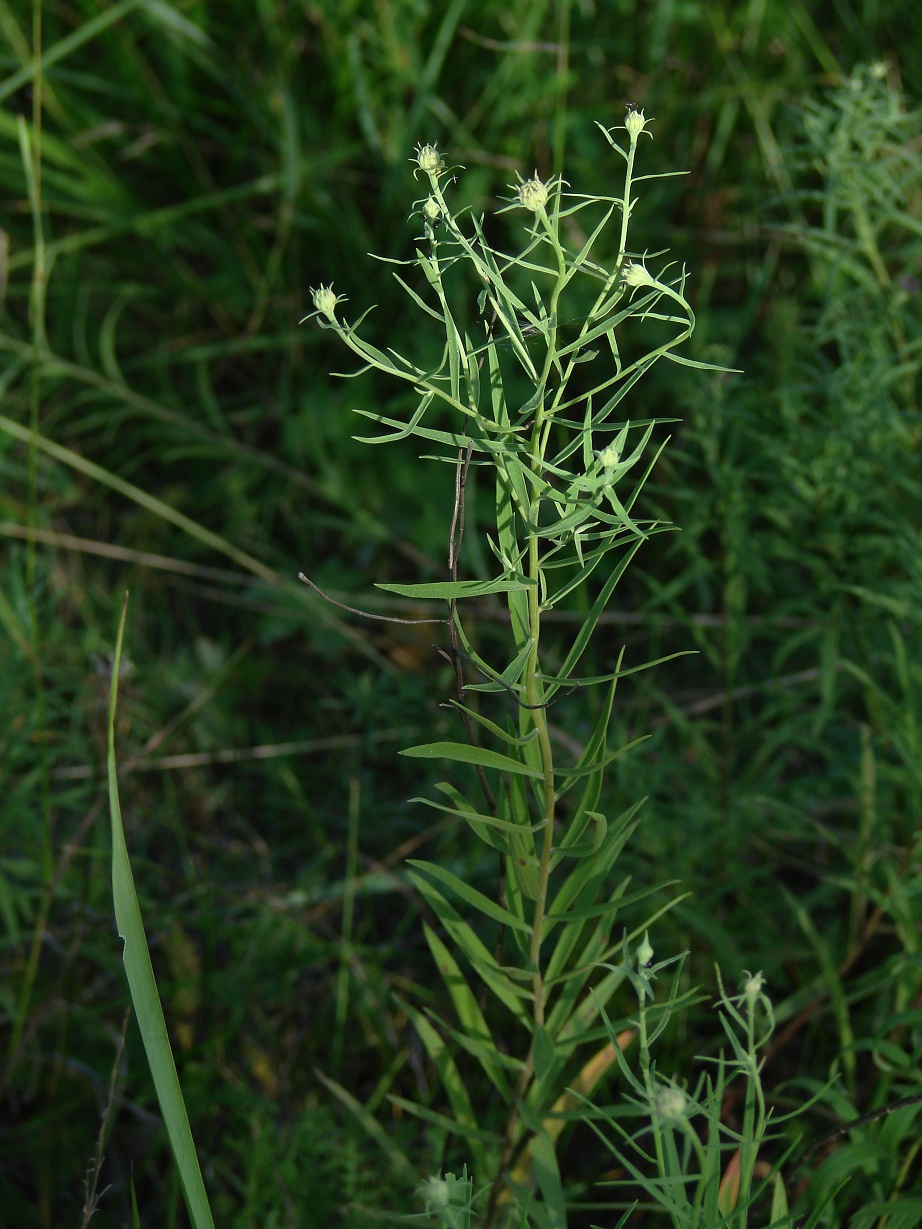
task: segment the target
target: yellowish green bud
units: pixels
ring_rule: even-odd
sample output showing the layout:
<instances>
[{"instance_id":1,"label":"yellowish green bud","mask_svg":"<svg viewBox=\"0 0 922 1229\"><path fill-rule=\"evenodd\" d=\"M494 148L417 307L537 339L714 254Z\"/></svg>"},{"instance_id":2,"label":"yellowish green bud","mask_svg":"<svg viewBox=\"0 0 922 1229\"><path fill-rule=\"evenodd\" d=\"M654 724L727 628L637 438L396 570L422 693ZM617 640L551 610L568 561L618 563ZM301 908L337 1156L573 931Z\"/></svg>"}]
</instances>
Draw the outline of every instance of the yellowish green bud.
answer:
<instances>
[{"instance_id":1,"label":"yellowish green bud","mask_svg":"<svg viewBox=\"0 0 922 1229\"><path fill-rule=\"evenodd\" d=\"M625 121L625 127L632 140L636 140L637 136L644 130L647 122L643 111L632 107L627 114Z\"/></svg>"},{"instance_id":2,"label":"yellowish green bud","mask_svg":"<svg viewBox=\"0 0 922 1229\"><path fill-rule=\"evenodd\" d=\"M327 286L322 285L311 292L314 305L317 311L331 321L335 321L335 309L339 299L334 292L331 284Z\"/></svg>"},{"instance_id":3,"label":"yellowish green bud","mask_svg":"<svg viewBox=\"0 0 922 1229\"><path fill-rule=\"evenodd\" d=\"M538 213L545 207L549 194L547 185L539 179L536 171L532 178L521 182L516 186L517 203L531 212Z\"/></svg>"},{"instance_id":4,"label":"yellowish green bud","mask_svg":"<svg viewBox=\"0 0 922 1229\"><path fill-rule=\"evenodd\" d=\"M422 212L424 217L428 222L433 223L438 220L441 215L441 207L436 197L430 196L425 202L422 207Z\"/></svg>"},{"instance_id":5,"label":"yellowish green bud","mask_svg":"<svg viewBox=\"0 0 922 1229\"><path fill-rule=\"evenodd\" d=\"M760 971L758 973L747 976L743 985L743 991L746 1001L748 1009L751 1015L757 1001L764 991L766 980Z\"/></svg>"},{"instance_id":6,"label":"yellowish green bud","mask_svg":"<svg viewBox=\"0 0 922 1229\"><path fill-rule=\"evenodd\" d=\"M428 175L438 175L445 169L445 162L438 150L436 144L418 145L415 160L419 169Z\"/></svg>"},{"instance_id":7,"label":"yellowish green bud","mask_svg":"<svg viewBox=\"0 0 922 1229\"><path fill-rule=\"evenodd\" d=\"M652 963L654 951L645 932L644 938L637 950L636 955L638 967L642 969L646 968Z\"/></svg>"},{"instance_id":8,"label":"yellowish green bud","mask_svg":"<svg viewBox=\"0 0 922 1229\"><path fill-rule=\"evenodd\" d=\"M622 272L622 279L625 284L632 287L651 286L655 284L655 280L648 272L643 264L635 263L629 263L624 268Z\"/></svg>"},{"instance_id":9,"label":"yellowish green bud","mask_svg":"<svg viewBox=\"0 0 922 1229\"><path fill-rule=\"evenodd\" d=\"M610 470L616 467L620 461L620 454L617 448L613 445L609 445L598 453L598 460L604 470Z\"/></svg>"}]
</instances>

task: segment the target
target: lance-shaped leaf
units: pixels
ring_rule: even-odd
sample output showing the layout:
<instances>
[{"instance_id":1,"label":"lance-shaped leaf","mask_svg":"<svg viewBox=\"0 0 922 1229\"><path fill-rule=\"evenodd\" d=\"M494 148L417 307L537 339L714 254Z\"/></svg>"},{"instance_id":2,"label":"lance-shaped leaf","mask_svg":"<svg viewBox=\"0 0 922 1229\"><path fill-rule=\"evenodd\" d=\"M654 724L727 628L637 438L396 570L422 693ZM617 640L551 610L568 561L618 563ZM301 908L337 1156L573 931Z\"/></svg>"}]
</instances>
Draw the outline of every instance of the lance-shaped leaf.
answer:
<instances>
[{"instance_id":1,"label":"lance-shaped leaf","mask_svg":"<svg viewBox=\"0 0 922 1229\"><path fill-rule=\"evenodd\" d=\"M319 1080L342 1104L361 1126L368 1136L378 1145L393 1167L409 1184L418 1178L417 1170L389 1134L357 1098L342 1086L319 1071L315 1071Z\"/></svg>"},{"instance_id":2,"label":"lance-shaped leaf","mask_svg":"<svg viewBox=\"0 0 922 1229\"><path fill-rule=\"evenodd\" d=\"M112 879L115 917L118 932L124 943L123 958L129 989L160 1108L178 1170L185 1200L194 1229L215 1229L173 1057L142 920L123 828L118 790L114 735L118 684L128 600L126 592L121 614L112 665L108 726L107 766L112 836Z\"/></svg>"},{"instance_id":3,"label":"lance-shaped leaf","mask_svg":"<svg viewBox=\"0 0 922 1229\"><path fill-rule=\"evenodd\" d=\"M474 970L496 997L530 1033L532 1026L531 1015L526 1003L533 998L531 990L516 984L467 923L463 921L457 912L435 886L422 876L411 871L408 876L420 892L452 939L456 947L466 958Z\"/></svg>"},{"instance_id":4,"label":"lance-shaped leaf","mask_svg":"<svg viewBox=\"0 0 922 1229\"><path fill-rule=\"evenodd\" d=\"M541 770L530 767L522 762L488 749L452 742L438 742L405 749L399 753L412 758L435 759L444 759L456 762L477 765L507 773L518 774L540 778L543 774Z\"/></svg>"},{"instance_id":5,"label":"lance-shaped leaf","mask_svg":"<svg viewBox=\"0 0 922 1229\"><path fill-rule=\"evenodd\" d=\"M497 1048L485 1018L475 997L449 949L428 925L424 925L424 934L437 967L451 999L465 1038L465 1046L479 1061L489 1079L507 1104L511 1102L511 1093L506 1073L501 1064Z\"/></svg>"},{"instance_id":6,"label":"lance-shaped leaf","mask_svg":"<svg viewBox=\"0 0 922 1229\"><path fill-rule=\"evenodd\" d=\"M501 924L530 934L532 929L529 925L451 872L437 864L421 860L409 859L408 864L421 870L448 888L473 908L485 916Z\"/></svg>"},{"instance_id":7,"label":"lance-shaped leaf","mask_svg":"<svg viewBox=\"0 0 922 1229\"><path fill-rule=\"evenodd\" d=\"M533 583L522 577L499 577L489 581L472 580L412 583L410 584L376 583L374 587L399 596L417 599L442 599L446 601L485 596L490 594L525 590Z\"/></svg>"},{"instance_id":8,"label":"lance-shaped leaf","mask_svg":"<svg viewBox=\"0 0 922 1229\"><path fill-rule=\"evenodd\" d=\"M479 1129L465 1083L444 1041L428 1019L406 1002L398 999L424 1046L437 1071L441 1084L447 1095L454 1117L454 1121L448 1120L447 1126L465 1137L474 1154L475 1165L480 1172L487 1172L492 1168L487 1161L490 1150L484 1146L485 1142L494 1140L491 1135ZM413 1112L420 1112L422 1117L428 1117L431 1112L424 1107L419 1107ZM414 1103L404 1103L406 1108L410 1108Z\"/></svg>"}]
</instances>

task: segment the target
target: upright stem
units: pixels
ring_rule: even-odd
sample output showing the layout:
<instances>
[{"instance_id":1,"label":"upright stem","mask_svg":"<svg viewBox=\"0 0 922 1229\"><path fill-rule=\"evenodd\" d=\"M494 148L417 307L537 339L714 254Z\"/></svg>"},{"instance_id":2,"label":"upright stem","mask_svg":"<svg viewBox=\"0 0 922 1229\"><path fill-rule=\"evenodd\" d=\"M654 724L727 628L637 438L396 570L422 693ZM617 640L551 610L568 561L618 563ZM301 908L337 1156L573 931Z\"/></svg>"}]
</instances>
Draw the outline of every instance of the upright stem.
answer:
<instances>
[{"instance_id":1,"label":"upright stem","mask_svg":"<svg viewBox=\"0 0 922 1229\"><path fill-rule=\"evenodd\" d=\"M545 990L541 968L540 957L553 846L556 796L553 752L548 731L546 710L543 706L544 690L539 678L539 651L542 586L539 527L541 506L541 489L535 482L529 514L531 526L528 549L528 574L531 581L528 590L528 623L532 645L524 675L525 690L529 713L536 729L543 776L543 824L536 896L530 948L534 999L533 1016L536 1029L544 1025L545 1007ZM557 267L557 280L551 296L550 325L547 348L541 379L542 387L549 377L556 357L557 311L559 296L566 283L567 271L566 259L554 226L542 207L540 218L553 246ZM536 412L532 436L532 454L537 479L553 420L547 409L540 405Z\"/></svg>"},{"instance_id":2,"label":"upright stem","mask_svg":"<svg viewBox=\"0 0 922 1229\"><path fill-rule=\"evenodd\" d=\"M543 776L543 825L530 953L533 981L534 1003L533 1013L536 1027L544 1024L545 993L540 961L554 831L555 807L555 779L553 754L548 731L546 711L542 706L544 691L539 678L539 661L538 644L540 628L540 560L538 537L533 533L529 543L529 576L534 582L528 590L529 632L533 642L524 677L527 709L536 729ZM533 513L538 514L538 499L532 505Z\"/></svg>"}]
</instances>

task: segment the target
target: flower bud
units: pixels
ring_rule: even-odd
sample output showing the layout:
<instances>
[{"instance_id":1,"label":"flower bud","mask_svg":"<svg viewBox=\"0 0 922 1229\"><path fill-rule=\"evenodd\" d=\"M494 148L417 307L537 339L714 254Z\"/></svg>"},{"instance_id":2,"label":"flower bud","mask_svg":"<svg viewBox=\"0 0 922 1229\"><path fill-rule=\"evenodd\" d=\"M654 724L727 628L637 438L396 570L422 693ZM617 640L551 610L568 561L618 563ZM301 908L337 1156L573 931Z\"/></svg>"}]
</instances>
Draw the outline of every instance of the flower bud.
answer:
<instances>
[{"instance_id":1,"label":"flower bud","mask_svg":"<svg viewBox=\"0 0 922 1229\"><path fill-rule=\"evenodd\" d=\"M613 445L609 445L599 452L597 459L604 470L612 470L620 463L620 454L617 448Z\"/></svg>"},{"instance_id":2,"label":"flower bud","mask_svg":"<svg viewBox=\"0 0 922 1229\"><path fill-rule=\"evenodd\" d=\"M521 182L516 186L517 203L531 212L538 213L543 209L547 202L549 194L547 185L539 179L536 171L532 178Z\"/></svg>"},{"instance_id":3,"label":"flower bud","mask_svg":"<svg viewBox=\"0 0 922 1229\"><path fill-rule=\"evenodd\" d=\"M419 170L428 175L438 176L445 167L445 162L438 150L436 144L418 145L415 160Z\"/></svg>"},{"instance_id":4,"label":"flower bud","mask_svg":"<svg viewBox=\"0 0 922 1229\"><path fill-rule=\"evenodd\" d=\"M647 121L643 111L639 110L632 106L629 110L625 120L625 127L633 142L637 137L645 128Z\"/></svg>"},{"instance_id":5,"label":"flower bud","mask_svg":"<svg viewBox=\"0 0 922 1229\"><path fill-rule=\"evenodd\" d=\"M314 305L317 311L331 321L335 321L335 309L339 299L334 292L331 283L328 287L323 285L311 291Z\"/></svg>"},{"instance_id":6,"label":"flower bud","mask_svg":"<svg viewBox=\"0 0 922 1229\"><path fill-rule=\"evenodd\" d=\"M636 952L637 964L639 969L645 969L651 965L653 959L654 951L646 933L643 940Z\"/></svg>"},{"instance_id":7,"label":"flower bud","mask_svg":"<svg viewBox=\"0 0 922 1229\"><path fill-rule=\"evenodd\" d=\"M437 221L441 215L441 207L436 197L430 196L424 203L422 207L422 213L425 219L431 224Z\"/></svg>"},{"instance_id":8,"label":"flower bud","mask_svg":"<svg viewBox=\"0 0 922 1229\"><path fill-rule=\"evenodd\" d=\"M622 273L622 279L625 284L632 287L651 286L655 284L653 277L648 272L643 264L637 263L630 263L624 266Z\"/></svg>"},{"instance_id":9,"label":"flower bud","mask_svg":"<svg viewBox=\"0 0 922 1229\"><path fill-rule=\"evenodd\" d=\"M656 1116L664 1120L677 1122L686 1119L687 1113L688 1098L682 1090L671 1086L660 1086L654 1095L653 1106Z\"/></svg>"},{"instance_id":10,"label":"flower bud","mask_svg":"<svg viewBox=\"0 0 922 1229\"><path fill-rule=\"evenodd\" d=\"M743 993L746 1000L748 1010L751 1014L759 997L762 995L766 981L761 972L747 976L743 984Z\"/></svg>"},{"instance_id":11,"label":"flower bud","mask_svg":"<svg viewBox=\"0 0 922 1229\"><path fill-rule=\"evenodd\" d=\"M436 1212L448 1208L451 1201L451 1192L449 1184L443 1177L435 1175L430 1177L423 1181L419 1189L419 1194L425 1199L429 1212Z\"/></svg>"}]
</instances>

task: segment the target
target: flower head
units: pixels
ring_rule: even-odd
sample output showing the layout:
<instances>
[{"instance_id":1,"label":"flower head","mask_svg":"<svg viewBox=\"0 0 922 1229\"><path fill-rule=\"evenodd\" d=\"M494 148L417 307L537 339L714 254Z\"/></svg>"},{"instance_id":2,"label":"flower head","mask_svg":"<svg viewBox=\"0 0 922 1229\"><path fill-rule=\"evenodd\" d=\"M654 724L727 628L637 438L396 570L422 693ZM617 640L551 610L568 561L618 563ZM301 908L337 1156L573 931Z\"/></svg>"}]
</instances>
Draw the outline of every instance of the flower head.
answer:
<instances>
[{"instance_id":1,"label":"flower head","mask_svg":"<svg viewBox=\"0 0 922 1229\"><path fill-rule=\"evenodd\" d=\"M633 142L635 141L641 132L644 131L647 121L643 111L638 109L632 104L628 108L628 113L625 120L625 127Z\"/></svg>"},{"instance_id":2,"label":"flower head","mask_svg":"<svg viewBox=\"0 0 922 1229\"><path fill-rule=\"evenodd\" d=\"M619 451L615 445L611 444L602 449L597 455L598 461L604 470L608 471L613 469L620 463L620 455Z\"/></svg>"},{"instance_id":3,"label":"flower head","mask_svg":"<svg viewBox=\"0 0 922 1229\"><path fill-rule=\"evenodd\" d=\"M658 1117L667 1121L679 1122L685 1119L687 1115L688 1098L682 1090L669 1085L664 1085L659 1087L654 1095L653 1102L654 1112Z\"/></svg>"},{"instance_id":4,"label":"flower head","mask_svg":"<svg viewBox=\"0 0 922 1229\"><path fill-rule=\"evenodd\" d=\"M651 286L655 284L655 280L642 263L635 262L626 264L622 271L622 279L625 284L631 287Z\"/></svg>"},{"instance_id":5,"label":"flower head","mask_svg":"<svg viewBox=\"0 0 922 1229\"><path fill-rule=\"evenodd\" d=\"M445 168L445 160L439 152L436 143L418 144L414 160L419 170L430 176L438 176Z\"/></svg>"},{"instance_id":6,"label":"flower head","mask_svg":"<svg viewBox=\"0 0 922 1229\"><path fill-rule=\"evenodd\" d=\"M328 286L320 285L317 289L311 291L313 303L317 311L331 322L335 322L335 307L342 300L343 296L338 296L333 292L332 283Z\"/></svg>"},{"instance_id":7,"label":"flower head","mask_svg":"<svg viewBox=\"0 0 922 1229\"><path fill-rule=\"evenodd\" d=\"M517 198L516 203L533 213L539 213L546 205L549 195L548 185L539 179L536 170L532 178L520 182L515 188Z\"/></svg>"},{"instance_id":8,"label":"flower head","mask_svg":"<svg viewBox=\"0 0 922 1229\"><path fill-rule=\"evenodd\" d=\"M449 1184L445 1179L438 1175L429 1177L421 1183L418 1192L425 1200L427 1209L430 1213L434 1211L437 1212L445 1209L450 1205L451 1192Z\"/></svg>"},{"instance_id":9,"label":"flower head","mask_svg":"<svg viewBox=\"0 0 922 1229\"><path fill-rule=\"evenodd\" d=\"M468 1177L466 1165L460 1178L452 1173L431 1176L422 1182L416 1193L425 1200L427 1213L439 1217L445 1225L468 1224L472 1194L472 1180Z\"/></svg>"},{"instance_id":10,"label":"flower head","mask_svg":"<svg viewBox=\"0 0 922 1229\"><path fill-rule=\"evenodd\" d=\"M747 974L743 984L743 992L749 1012L752 1013L755 1007L756 1002L762 997L766 980L760 971L754 974Z\"/></svg>"}]
</instances>

